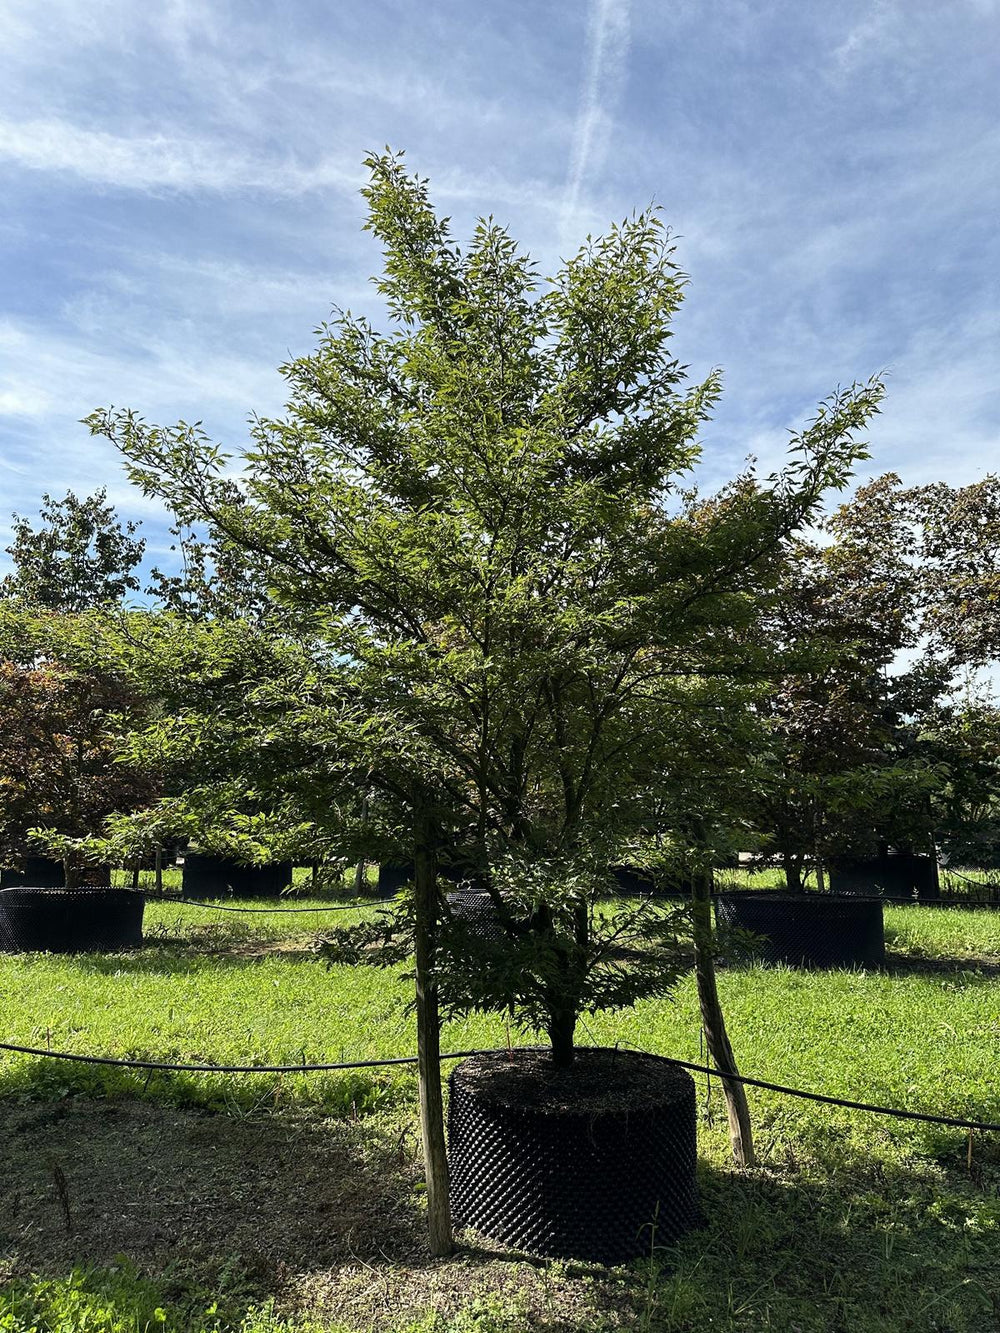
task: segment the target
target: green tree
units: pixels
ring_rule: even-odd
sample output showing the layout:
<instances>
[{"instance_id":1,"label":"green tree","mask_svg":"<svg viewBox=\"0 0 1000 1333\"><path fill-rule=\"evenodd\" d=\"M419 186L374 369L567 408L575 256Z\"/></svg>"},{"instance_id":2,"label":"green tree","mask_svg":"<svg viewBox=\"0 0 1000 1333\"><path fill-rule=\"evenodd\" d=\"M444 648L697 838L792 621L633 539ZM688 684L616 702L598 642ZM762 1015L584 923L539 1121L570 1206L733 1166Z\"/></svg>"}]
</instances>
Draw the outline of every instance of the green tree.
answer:
<instances>
[{"instance_id":1,"label":"green tree","mask_svg":"<svg viewBox=\"0 0 1000 1333\"><path fill-rule=\"evenodd\" d=\"M139 591L140 584L134 573L142 558L146 542L134 536L138 525L131 521L122 526L103 488L82 500L71 491L59 502L44 494L39 526L16 514L13 528L14 540L7 550L14 563L14 571L5 577L0 588L5 596L54 611L75 612L120 604L128 592Z\"/></svg>"},{"instance_id":2,"label":"green tree","mask_svg":"<svg viewBox=\"0 0 1000 1333\"><path fill-rule=\"evenodd\" d=\"M257 421L238 467L195 426L150 427L132 412L96 412L88 423L119 445L134 483L267 566L269 593L296 616L315 644L315 680L284 705L286 719L316 746L312 770L330 794L363 787L378 794L415 863L416 1004L433 1246L448 1247L437 1042L439 863L460 853L483 879L500 914L516 915L501 890L518 885L527 917L520 990L486 973L478 1001L512 1007L548 1029L556 1060L572 1060L574 1026L607 949L589 909L595 872L623 842L649 826L650 781L694 791L670 750L687 729L703 733L720 756L732 753L730 715L746 713L749 689L774 663L756 629L790 534L811 517L828 487L841 485L862 449L855 438L880 399L877 383L836 394L798 438L787 471L760 483L744 476L708 502L685 490L698 455L697 433L720 389L717 373L690 387L670 346L670 325L685 287L669 238L655 213L640 213L587 244L546 281L493 219L479 222L468 250L459 248L429 202L426 181L408 177L399 156L369 158L368 226L383 244L385 263L379 286L393 323L387 334L345 311L320 329L317 352L283 367L291 392L285 419ZM618 989L620 1003L663 982L641 967ZM542 876L509 873L544 865Z\"/></svg>"}]
</instances>

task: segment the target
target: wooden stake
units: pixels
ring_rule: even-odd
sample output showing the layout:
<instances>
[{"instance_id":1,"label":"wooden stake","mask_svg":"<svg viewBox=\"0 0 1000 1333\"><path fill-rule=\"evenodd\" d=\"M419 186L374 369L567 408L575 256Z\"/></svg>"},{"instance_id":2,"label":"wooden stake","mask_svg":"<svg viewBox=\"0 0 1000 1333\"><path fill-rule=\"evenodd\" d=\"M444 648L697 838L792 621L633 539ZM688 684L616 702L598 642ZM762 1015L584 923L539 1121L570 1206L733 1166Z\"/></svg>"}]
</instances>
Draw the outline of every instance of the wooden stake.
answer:
<instances>
[{"instance_id":1,"label":"wooden stake","mask_svg":"<svg viewBox=\"0 0 1000 1333\"><path fill-rule=\"evenodd\" d=\"M753 1167L756 1163L749 1109L743 1084L724 1076L739 1072L728 1036L718 995L713 953L713 936L711 899L712 875L711 868L697 869L693 877L693 926L696 979L703 1028L709 1053L721 1075L727 1106L730 1141L734 1159L740 1167Z\"/></svg>"}]
</instances>

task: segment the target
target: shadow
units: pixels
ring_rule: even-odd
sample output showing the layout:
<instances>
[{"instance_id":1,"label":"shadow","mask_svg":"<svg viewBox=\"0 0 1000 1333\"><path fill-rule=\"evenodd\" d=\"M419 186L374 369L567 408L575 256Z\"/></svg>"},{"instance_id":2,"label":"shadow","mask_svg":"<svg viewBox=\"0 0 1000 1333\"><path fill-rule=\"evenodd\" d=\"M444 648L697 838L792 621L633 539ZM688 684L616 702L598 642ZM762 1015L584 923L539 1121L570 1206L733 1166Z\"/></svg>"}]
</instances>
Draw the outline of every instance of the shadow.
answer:
<instances>
[{"instance_id":1,"label":"shadow","mask_svg":"<svg viewBox=\"0 0 1000 1333\"><path fill-rule=\"evenodd\" d=\"M888 948L881 970L891 975L925 975L929 976L966 974L987 980L1000 977L1000 962L972 957L946 956L923 957L893 953Z\"/></svg>"},{"instance_id":2,"label":"shadow","mask_svg":"<svg viewBox=\"0 0 1000 1333\"><path fill-rule=\"evenodd\" d=\"M390 1255L417 1261L425 1259L417 1218L418 1143L408 1116L397 1122L325 1118L298 1114L239 1116L212 1115L146 1101L72 1097L45 1102L0 1101L0 1139L4 1144L4 1169L0 1176L0 1244L21 1270L53 1274L74 1263L107 1265L125 1253L144 1271L156 1271L177 1258L195 1265L209 1277L228 1256L238 1256L244 1271L258 1275L264 1292L283 1270L313 1270Z\"/></svg>"},{"instance_id":3,"label":"shadow","mask_svg":"<svg viewBox=\"0 0 1000 1333\"><path fill-rule=\"evenodd\" d=\"M38 1104L0 1100L0 1136L5 1158L0 1180L0 1251L7 1257L4 1278L33 1273L61 1281L77 1266L89 1269L88 1284L114 1302L124 1327L146 1326L149 1306L195 1305L221 1293L235 1328L241 1310L275 1295L286 1309L370 1330L396 1329L435 1308L445 1319L485 1298L518 1314L482 1325L506 1333L529 1327L541 1333L569 1333L584 1328L792 1328L810 1311L809 1329L990 1327L1000 1311L1000 1266L991 1225L1000 1171L1000 1149L977 1144L977 1174L967 1169L965 1140L951 1132L935 1156L917 1157L873 1132L868 1145L865 1121L845 1123L821 1116L780 1129L780 1121L760 1125L764 1166L747 1173L702 1163L698 1174L705 1225L668 1249L651 1244L649 1258L617 1270L570 1262L553 1266L462 1232L454 1257L432 1260L425 1245L417 1129L410 1110L372 1120L334 1120L291 1114L236 1119L140 1102L71 1098ZM155 1276L122 1284L122 1271Z\"/></svg>"},{"instance_id":4,"label":"shadow","mask_svg":"<svg viewBox=\"0 0 1000 1333\"><path fill-rule=\"evenodd\" d=\"M292 962L315 960L320 967L325 966L324 960L307 943L263 937L232 939L202 937L196 940L168 938L146 940L141 948L120 952L84 952L59 955L81 973L118 976L141 975L182 976L203 968L220 969L247 969L266 959L278 958Z\"/></svg>"}]
</instances>

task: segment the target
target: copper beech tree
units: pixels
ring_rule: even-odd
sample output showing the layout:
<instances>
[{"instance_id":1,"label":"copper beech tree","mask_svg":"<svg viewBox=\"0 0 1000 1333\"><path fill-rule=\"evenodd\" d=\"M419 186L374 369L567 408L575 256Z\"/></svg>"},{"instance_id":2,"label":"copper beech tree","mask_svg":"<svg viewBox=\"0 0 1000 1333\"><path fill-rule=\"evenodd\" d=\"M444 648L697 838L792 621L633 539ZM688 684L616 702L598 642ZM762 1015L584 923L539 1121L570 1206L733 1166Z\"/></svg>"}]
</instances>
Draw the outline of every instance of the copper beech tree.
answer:
<instances>
[{"instance_id":1,"label":"copper beech tree","mask_svg":"<svg viewBox=\"0 0 1000 1333\"><path fill-rule=\"evenodd\" d=\"M283 702L284 727L312 745L311 771L329 799L364 790L395 819L400 847L413 859L418 1045L432 1248L443 1253L450 1243L438 1056L438 986L448 982L447 958L438 955L438 864L460 855L506 912L505 884L521 898L520 967L463 979L457 1001L506 1009L548 1030L555 1061L572 1062L577 1016L590 1005L625 1003L670 984L673 968L605 969L615 924L598 921L590 907L599 873L631 838L649 832L653 802L667 790L677 810L711 786L718 809L747 726L754 683L774 665L756 628L791 534L813 516L827 488L842 486L862 449L857 437L881 397L877 382L838 392L794 440L787 469L763 480L744 475L707 500L690 491L699 431L720 391L718 374L691 385L671 349L671 323L685 289L669 235L654 211L637 214L586 244L545 279L500 224L483 219L463 249L431 206L426 182L408 175L398 154L370 157L367 227L383 245L384 267L377 286L390 316L384 329L342 310L318 331L317 350L283 367L290 398L282 419L254 419L249 445L234 457L208 440L198 425L151 426L131 411L95 411L88 424L118 444L133 482L244 555L313 646L314 671ZM711 974L707 890L699 889L696 915L702 1001L713 1055L723 1072L735 1072ZM714 830L695 810L674 831L704 865ZM713 772L686 773L684 756L714 755ZM750 1156L745 1102L740 1143Z\"/></svg>"},{"instance_id":2,"label":"copper beech tree","mask_svg":"<svg viewBox=\"0 0 1000 1333\"><path fill-rule=\"evenodd\" d=\"M0 855L7 865L33 851L54 851L65 860L67 885L73 886L87 869L87 857L77 851L77 844L102 831L106 818L117 812L134 810L150 801L156 792L156 775L143 761L129 762L122 753L128 735L144 716L146 706L121 672L92 653L79 651L91 636L74 617L40 616L6 609L0 617Z\"/></svg>"}]
</instances>

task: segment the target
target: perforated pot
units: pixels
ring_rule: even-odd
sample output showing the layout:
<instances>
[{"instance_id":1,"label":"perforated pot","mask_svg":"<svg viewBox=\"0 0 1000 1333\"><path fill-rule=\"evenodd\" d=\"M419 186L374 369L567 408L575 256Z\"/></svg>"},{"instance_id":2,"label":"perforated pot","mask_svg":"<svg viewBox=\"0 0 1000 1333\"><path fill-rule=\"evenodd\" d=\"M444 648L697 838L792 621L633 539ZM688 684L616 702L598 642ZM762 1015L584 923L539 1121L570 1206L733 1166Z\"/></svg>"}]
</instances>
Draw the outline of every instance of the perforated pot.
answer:
<instances>
[{"instance_id":1,"label":"perforated pot","mask_svg":"<svg viewBox=\"0 0 1000 1333\"><path fill-rule=\"evenodd\" d=\"M648 1055L589 1047L579 1050L569 1070L555 1069L547 1051L525 1050L467 1058L451 1073L448 1121L452 1211L455 1219L504 1244L538 1255L614 1264L649 1255L654 1246L672 1243L700 1221L695 1175L696 1157L695 1084L686 1072Z\"/></svg>"},{"instance_id":2,"label":"perforated pot","mask_svg":"<svg viewBox=\"0 0 1000 1333\"><path fill-rule=\"evenodd\" d=\"M0 951L45 951L63 953L99 951L117 951L141 946L145 896L139 891L111 888L80 888L21 887L0 891Z\"/></svg>"},{"instance_id":3,"label":"perforated pot","mask_svg":"<svg viewBox=\"0 0 1000 1333\"><path fill-rule=\"evenodd\" d=\"M879 899L816 893L792 894L765 891L722 893L716 898L716 916L718 925L741 929L760 938L750 948L725 951L738 961L740 956L756 958L765 963L824 968L877 966L884 961L883 905Z\"/></svg>"}]
</instances>

